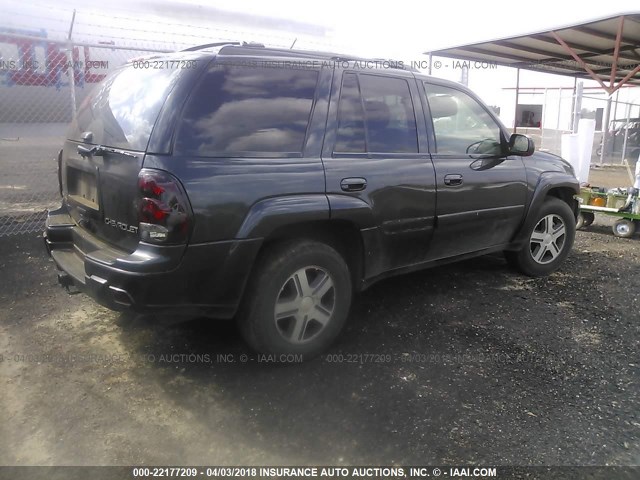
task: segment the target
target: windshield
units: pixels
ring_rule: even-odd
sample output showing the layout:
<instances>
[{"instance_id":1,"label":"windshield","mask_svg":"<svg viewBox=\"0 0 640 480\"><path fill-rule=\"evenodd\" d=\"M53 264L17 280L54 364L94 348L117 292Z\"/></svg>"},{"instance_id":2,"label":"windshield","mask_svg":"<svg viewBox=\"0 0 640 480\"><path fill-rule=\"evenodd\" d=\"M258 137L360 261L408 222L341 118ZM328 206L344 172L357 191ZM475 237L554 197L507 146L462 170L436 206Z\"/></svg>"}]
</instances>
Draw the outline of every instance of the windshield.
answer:
<instances>
[{"instance_id":1,"label":"windshield","mask_svg":"<svg viewBox=\"0 0 640 480\"><path fill-rule=\"evenodd\" d=\"M99 144L118 148L144 151L146 149L153 127L160 110L177 79L180 69L168 68L157 69L135 68L130 64L111 73L82 103L77 116L77 125L73 125L68 137L78 141L83 132L90 132L94 135L88 143Z\"/></svg>"}]
</instances>

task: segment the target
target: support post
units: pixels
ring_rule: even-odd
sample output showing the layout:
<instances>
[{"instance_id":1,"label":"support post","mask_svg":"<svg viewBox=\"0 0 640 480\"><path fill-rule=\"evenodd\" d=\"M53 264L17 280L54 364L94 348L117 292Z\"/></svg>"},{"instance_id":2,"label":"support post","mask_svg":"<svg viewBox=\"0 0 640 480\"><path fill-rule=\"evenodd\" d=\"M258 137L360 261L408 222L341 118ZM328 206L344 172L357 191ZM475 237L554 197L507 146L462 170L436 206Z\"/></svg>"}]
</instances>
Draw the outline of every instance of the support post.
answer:
<instances>
[{"instance_id":1,"label":"support post","mask_svg":"<svg viewBox=\"0 0 640 480\"><path fill-rule=\"evenodd\" d=\"M603 130L601 148L600 157L599 162L601 166L604 164L604 159L609 139L608 140L609 132L610 115L612 100L612 96L608 96L607 103L605 109L603 123ZM617 102L616 107L617 109Z\"/></svg>"},{"instance_id":2,"label":"support post","mask_svg":"<svg viewBox=\"0 0 640 480\"><path fill-rule=\"evenodd\" d=\"M631 104L627 102L626 113L626 118L624 138L623 143L621 157L621 164L625 164L624 163L626 157L626 153L628 141L628 133L630 120L631 108Z\"/></svg>"},{"instance_id":3,"label":"support post","mask_svg":"<svg viewBox=\"0 0 640 480\"><path fill-rule=\"evenodd\" d=\"M518 112L519 97L520 75L520 68L517 68L516 83L515 109L514 116L514 120L513 133L517 133L517 126L518 120L517 116Z\"/></svg>"},{"instance_id":4,"label":"support post","mask_svg":"<svg viewBox=\"0 0 640 480\"><path fill-rule=\"evenodd\" d=\"M545 138L544 129L546 124L547 114L548 89L549 88L545 88L544 91L543 107L541 123L541 137L540 150L543 150L545 143Z\"/></svg>"},{"instance_id":5,"label":"support post","mask_svg":"<svg viewBox=\"0 0 640 480\"><path fill-rule=\"evenodd\" d=\"M558 103L557 110L556 133L556 140L555 140L557 145L561 145L561 139L562 135L561 130L561 124L562 102L562 90L560 87L558 90Z\"/></svg>"},{"instance_id":6,"label":"support post","mask_svg":"<svg viewBox=\"0 0 640 480\"><path fill-rule=\"evenodd\" d=\"M577 133L579 121L581 116L582 105L583 87L583 82L577 82L577 84L574 88L573 111L572 125L572 129L573 133Z\"/></svg>"},{"instance_id":7,"label":"support post","mask_svg":"<svg viewBox=\"0 0 640 480\"><path fill-rule=\"evenodd\" d=\"M67 74L69 77L70 93L70 97L72 114L72 118L75 123L76 119L76 109L75 74L75 65L73 57L73 51L72 34L74 26L76 14L76 10L74 8L73 12L69 30L68 34L67 45L67 50L66 54L68 67L67 68ZM71 73L69 73L69 64L71 67Z\"/></svg>"}]
</instances>

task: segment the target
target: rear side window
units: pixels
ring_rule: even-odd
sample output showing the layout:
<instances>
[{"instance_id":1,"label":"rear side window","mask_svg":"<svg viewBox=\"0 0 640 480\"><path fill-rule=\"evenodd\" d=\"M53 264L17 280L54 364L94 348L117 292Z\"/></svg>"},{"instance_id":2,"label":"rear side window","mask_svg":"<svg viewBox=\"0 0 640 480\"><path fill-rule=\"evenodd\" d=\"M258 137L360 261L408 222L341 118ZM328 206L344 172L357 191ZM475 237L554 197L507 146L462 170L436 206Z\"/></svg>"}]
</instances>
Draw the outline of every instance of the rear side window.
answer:
<instances>
[{"instance_id":1,"label":"rear side window","mask_svg":"<svg viewBox=\"0 0 640 480\"><path fill-rule=\"evenodd\" d=\"M319 73L314 70L275 68L260 68L249 66L236 66L216 64L207 73L191 95L179 126L175 147L176 152L195 156L225 156L266 153L301 154L312 108Z\"/></svg>"},{"instance_id":2,"label":"rear side window","mask_svg":"<svg viewBox=\"0 0 640 480\"><path fill-rule=\"evenodd\" d=\"M357 78L355 74L348 73L344 75L339 105L339 120L335 151L339 152L356 153L364 153L366 150L366 142L364 122L364 117Z\"/></svg>"},{"instance_id":3,"label":"rear side window","mask_svg":"<svg viewBox=\"0 0 640 480\"><path fill-rule=\"evenodd\" d=\"M366 142L366 151L373 153L418 153L417 130L412 101L408 83L405 79L363 74L358 76L348 73L344 75L339 107L338 131L335 152L364 152L363 143ZM366 126L366 136L363 128L362 117Z\"/></svg>"},{"instance_id":4,"label":"rear side window","mask_svg":"<svg viewBox=\"0 0 640 480\"><path fill-rule=\"evenodd\" d=\"M181 69L138 69L131 66L126 66L110 74L83 102L77 114L77 129L73 126L68 137L78 141L81 138L71 138L82 132L93 132L93 143L119 148L137 150L145 150L158 115L168 95L181 73Z\"/></svg>"}]
</instances>

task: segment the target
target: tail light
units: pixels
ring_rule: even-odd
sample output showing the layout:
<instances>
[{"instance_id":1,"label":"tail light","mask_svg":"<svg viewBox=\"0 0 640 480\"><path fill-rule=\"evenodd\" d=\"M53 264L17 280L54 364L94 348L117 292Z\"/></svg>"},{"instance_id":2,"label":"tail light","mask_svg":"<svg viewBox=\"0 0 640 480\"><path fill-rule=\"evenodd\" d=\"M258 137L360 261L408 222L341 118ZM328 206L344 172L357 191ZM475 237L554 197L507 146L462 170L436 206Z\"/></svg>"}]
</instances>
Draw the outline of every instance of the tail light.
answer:
<instances>
[{"instance_id":1,"label":"tail light","mask_svg":"<svg viewBox=\"0 0 640 480\"><path fill-rule=\"evenodd\" d=\"M177 179L165 172L147 169L141 169L138 178L138 189L139 195L138 204L139 232L142 241L158 244L175 244L186 243L189 233L192 214L186 194Z\"/></svg>"}]
</instances>

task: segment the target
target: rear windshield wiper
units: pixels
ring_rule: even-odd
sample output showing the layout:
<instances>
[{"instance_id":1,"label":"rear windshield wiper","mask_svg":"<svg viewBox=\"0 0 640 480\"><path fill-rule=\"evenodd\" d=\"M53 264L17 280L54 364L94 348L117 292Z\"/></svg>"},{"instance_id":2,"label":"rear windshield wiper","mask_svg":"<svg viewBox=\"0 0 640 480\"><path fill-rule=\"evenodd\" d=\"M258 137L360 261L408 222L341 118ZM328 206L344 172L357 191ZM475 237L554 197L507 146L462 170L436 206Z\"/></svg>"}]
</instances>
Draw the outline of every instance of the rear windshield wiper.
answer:
<instances>
[{"instance_id":1,"label":"rear windshield wiper","mask_svg":"<svg viewBox=\"0 0 640 480\"><path fill-rule=\"evenodd\" d=\"M106 147L101 145L95 145L89 148L83 145L77 145L77 152L84 158L92 156L104 156L105 153L114 153L132 157L137 159L137 155L127 152L123 150L110 147Z\"/></svg>"}]
</instances>

